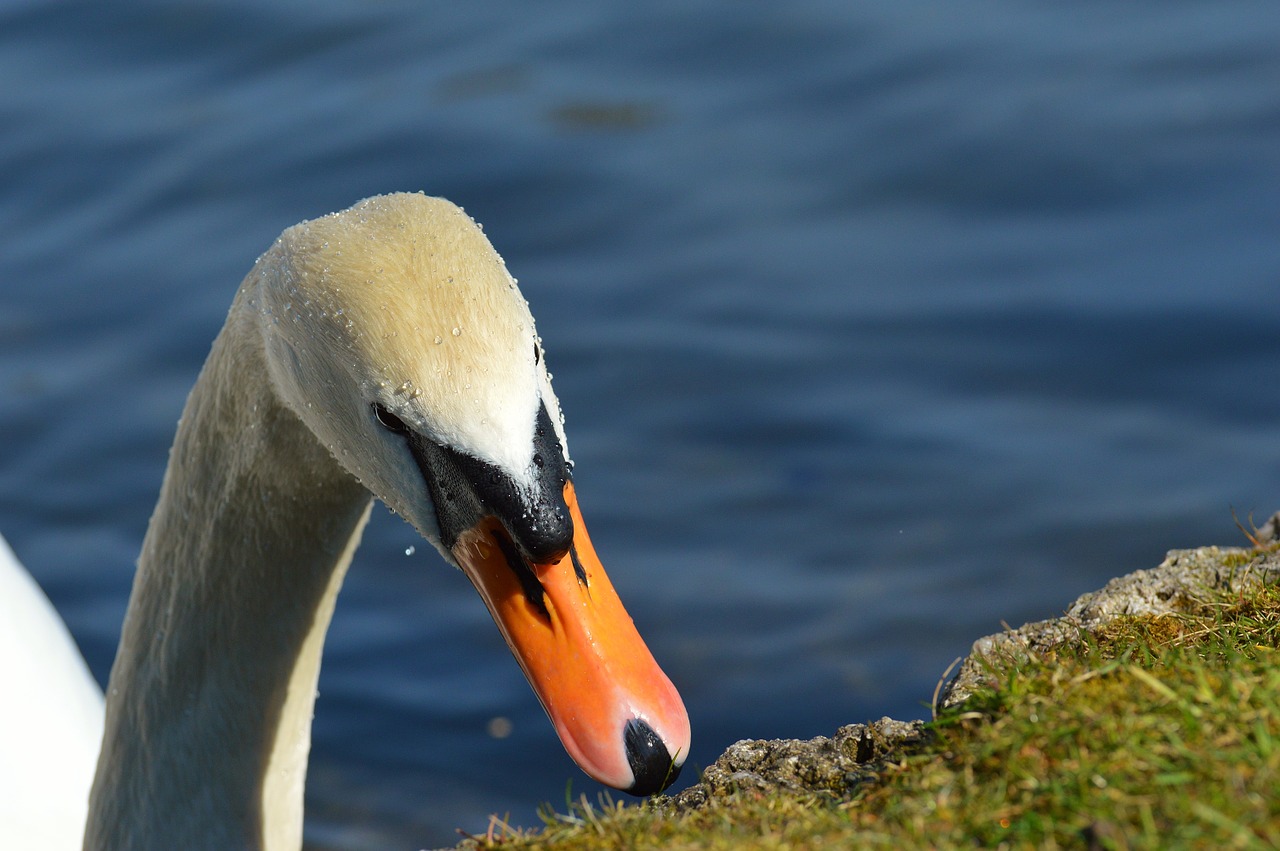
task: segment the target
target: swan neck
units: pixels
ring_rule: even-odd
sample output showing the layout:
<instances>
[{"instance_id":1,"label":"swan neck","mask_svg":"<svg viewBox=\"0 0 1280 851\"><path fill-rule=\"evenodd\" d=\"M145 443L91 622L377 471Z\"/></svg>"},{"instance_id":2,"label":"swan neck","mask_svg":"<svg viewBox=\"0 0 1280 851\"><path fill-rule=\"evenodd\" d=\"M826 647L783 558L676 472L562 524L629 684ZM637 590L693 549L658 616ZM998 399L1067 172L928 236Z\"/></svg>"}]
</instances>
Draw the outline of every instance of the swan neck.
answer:
<instances>
[{"instance_id":1,"label":"swan neck","mask_svg":"<svg viewBox=\"0 0 1280 851\"><path fill-rule=\"evenodd\" d=\"M104 741L91 798L85 848L248 848L295 849L301 847L303 790L320 656L339 587L369 513L370 496L272 391L260 335L241 295L216 342L184 409L157 504L143 545L117 657L108 686Z\"/></svg>"}]
</instances>

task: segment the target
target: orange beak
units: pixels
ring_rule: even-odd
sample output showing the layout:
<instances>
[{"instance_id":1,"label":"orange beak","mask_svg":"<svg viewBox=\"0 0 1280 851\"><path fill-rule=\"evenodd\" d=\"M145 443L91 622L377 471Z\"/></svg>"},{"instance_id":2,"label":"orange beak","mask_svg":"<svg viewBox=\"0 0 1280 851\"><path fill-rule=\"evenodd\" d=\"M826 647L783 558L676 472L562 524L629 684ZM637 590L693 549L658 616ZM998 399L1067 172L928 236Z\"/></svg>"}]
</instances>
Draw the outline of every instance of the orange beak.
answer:
<instances>
[{"instance_id":1,"label":"orange beak","mask_svg":"<svg viewBox=\"0 0 1280 851\"><path fill-rule=\"evenodd\" d=\"M564 497L574 524L573 546L567 554L546 563L528 563L522 558L498 519L487 517L460 535L451 551L483 599L552 722L567 752L587 774L604 784L639 795L659 793L675 779L689 750L690 726L682 700L669 679L658 666L621 603L593 549L570 482L565 484Z\"/></svg>"}]
</instances>

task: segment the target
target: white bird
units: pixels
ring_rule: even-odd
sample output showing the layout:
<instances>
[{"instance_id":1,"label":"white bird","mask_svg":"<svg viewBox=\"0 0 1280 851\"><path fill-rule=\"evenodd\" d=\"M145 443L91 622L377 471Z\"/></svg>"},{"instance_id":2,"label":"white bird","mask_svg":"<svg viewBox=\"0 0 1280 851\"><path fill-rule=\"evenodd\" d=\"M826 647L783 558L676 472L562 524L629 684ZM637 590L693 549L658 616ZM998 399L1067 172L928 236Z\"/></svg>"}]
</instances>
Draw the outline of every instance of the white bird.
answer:
<instances>
[{"instance_id":1,"label":"white bird","mask_svg":"<svg viewBox=\"0 0 1280 851\"><path fill-rule=\"evenodd\" d=\"M105 727L89 804L84 846L88 849L298 849L302 841L304 785L321 650L339 588L376 495L472 579L571 755L592 778L638 795L659 791L673 780L689 750L689 722L681 699L640 638L594 552L578 508L560 415L529 309L503 263L477 225L453 204L416 193L369 198L350 209L289 228L258 261L242 285L183 412L157 504L144 541L105 705ZM20 702L53 675L52 664L85 673L64 632L62 644L19 644L38 664L4 677L0 703ZM0 848L55 847L11 841L0 823ZM3 608L36 606L4 591ZM83 786L66 790L83 811ZM21 737L25 731L9 725L0 735Z\"/></svg>"},{"instance_id":2,"label":"white bird","mask_svg":"<svg viewBox=\"0 0 1280 851\"><path fill-rule=\"evenodd\" d=\"M65 626L48 599L19 562L5 540L0 537L0 849L79 849L103 726L103 696Z\"/></svg>"}]
</instances>

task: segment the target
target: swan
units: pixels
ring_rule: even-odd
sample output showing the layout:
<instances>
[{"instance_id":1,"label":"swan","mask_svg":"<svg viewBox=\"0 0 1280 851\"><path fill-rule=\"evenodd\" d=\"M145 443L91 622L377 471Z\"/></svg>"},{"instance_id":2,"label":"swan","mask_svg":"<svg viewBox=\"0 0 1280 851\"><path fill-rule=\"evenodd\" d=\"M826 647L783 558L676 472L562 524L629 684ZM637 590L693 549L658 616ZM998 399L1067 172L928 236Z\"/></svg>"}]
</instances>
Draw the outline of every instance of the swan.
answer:
<instances>
[{"instance_id":1,"label":"swan","mask_svg":"<svg viewBox=\"0 0 1280 851\"><path fill-rule=\"evenodd\" d=\"M21 565L7 542L0 536L0 849L71 849L80 848L89 794L103 729L103 695L75 645L74 640L47 597Z\"/></svg>"},{"instance_id":2,"label":"swan","mask_svg":"<svg viewBox=\"0 0 1280 851\"><path fill-rule=\"evenodd\" d=\"M577 500L561 417L532 317L504 263L476 223L446 199L402 193L366 199L344 211L292 226L259 258L240 288L180 418L157 504L144 539L116 657L106 691L103 729L84 830L85 849L299 849L302 843L304 786L321 649L340 586L376 496L407 521L476 587L571 757L593 779L635 794L655 794L673 781L688 751L691 728L681 698L636 631L591 545ZM0 824L0 848L31 847L6 840ZM0 701L22 699L8 687Z\"/></svg>"}]
</instances>

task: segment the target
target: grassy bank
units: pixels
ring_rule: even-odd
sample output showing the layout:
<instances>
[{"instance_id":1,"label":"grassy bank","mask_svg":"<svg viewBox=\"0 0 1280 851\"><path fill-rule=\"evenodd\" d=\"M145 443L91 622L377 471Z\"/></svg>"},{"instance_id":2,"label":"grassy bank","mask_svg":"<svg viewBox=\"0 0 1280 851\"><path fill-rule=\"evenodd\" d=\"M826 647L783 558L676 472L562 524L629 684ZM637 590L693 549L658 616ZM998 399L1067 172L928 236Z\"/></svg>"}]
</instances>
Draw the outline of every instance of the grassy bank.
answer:
<instances>
[{"instance_id":1,"label":"grassy bank","mask_svg":"<svg viewBox=\"0 0 1280 851\"><path fill-rule=\"evenodd\" d=\"M783 782L726 763L715 777L709 768L703 789L642 805L582 801L565 812L546 812L544 829L523 834L496 823L492 834L463 844L469 847L588 849L774 849L826 847L955 848L1280 848L1280 591L1273 582L1280 559L1274 552L1214 549L1194 552L1216 562L1211 575L1252 570L1258 582L1211 581L1183 592L1163 614L1122 614L1090 628L1079 627L1063 642L984 658L981 682L922 729L912 728L895 743L884 744L865 729L826 741L808 758L802 742L776 762L788 772Z\"/></svg>"}]
</instances>

